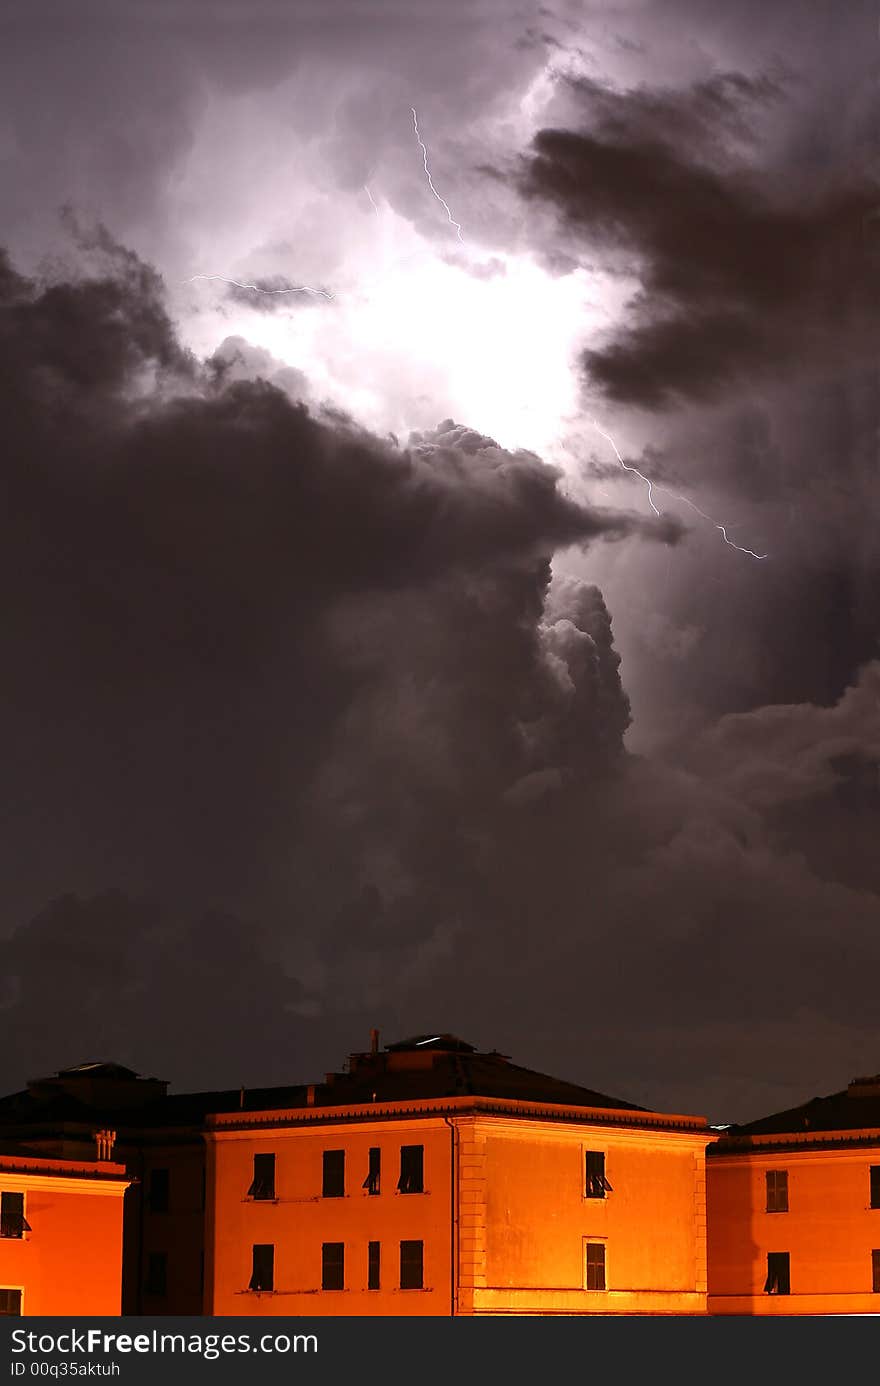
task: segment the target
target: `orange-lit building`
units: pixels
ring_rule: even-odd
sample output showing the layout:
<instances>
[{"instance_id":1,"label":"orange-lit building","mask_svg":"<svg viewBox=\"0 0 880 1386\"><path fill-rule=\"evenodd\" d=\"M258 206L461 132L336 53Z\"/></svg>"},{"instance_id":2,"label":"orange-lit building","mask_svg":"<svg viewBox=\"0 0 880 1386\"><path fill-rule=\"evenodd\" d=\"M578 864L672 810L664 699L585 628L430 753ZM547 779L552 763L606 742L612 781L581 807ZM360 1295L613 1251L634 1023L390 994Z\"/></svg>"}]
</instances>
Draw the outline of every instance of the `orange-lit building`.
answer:
<instances>
[{"instance_id":1,"label":"orange-lit building","mask_svg":"<svg viewBox=\"0 0 880 1386\"><path fill-rule=\"evenodd\" d=\"M137 1314L286 1315L715 1314L869 1313L880 1311L880 1077L856 1080L840 1093L722 1133L699 1117L655 1112L518 1066L498 1053L480 1053L451 1035L430 1035L352 1055L344 1070L312 1085L169 1094L165 1083L110 1063L80 1064L0 1100L0 1311L15 1314Z\"/></svg>"},{"instance_id":2,"label":"orange-lit building","mask_svg":"<svg viewBox=\"0 0 880 1386\"><path fill-rule=\"evenodd\" d=\"M351 1057L346 1072L257 1107L250 1092L239 1108L208 1116L206 1135L208 1147L205 1312L216 1315L295 1315L702 1314L706 1312L705 1149L713 1134L700 1117L661 1114L516 1066L498 1053L481 1054L450 1035L422 1037Z\"/></svg>"},{"instance_id":3,"label":"orange-lit building","mask_svg":"<svg viewBox=\"0 0 880 1386\"><path fill-rule=\"evenodd\" d=\"M709 1308L711 1314L855 1314L880 1312L880 1076L852 1081L846 1090L731 1130L707 1152Z\"/></svg>"},{"instance_id":4,"label":"orange-lit building","mask_svg":"<svg viewBox=\"0 0 880 1386\"><path fill-rule=\"evenodd\" d=\"M108 1161L85 1161L44 1157L21 1146L4 1146L0 1152L0 1314L6 1316L73 1315L119 1315L121 1308L123 1234L123 1199L128 1183L124 1166Z\"/></svg>"},{"instance_id":5,"label":"orange-lit building","mask_svg":"<svg viewBox=\"0 0 880 1386\"><path fill-rule=\"evenodd\" d=\"M239 1101L239 1092L168 1095L165 1081L141 1077L118 1063L85 1063L28 1083L25 1089L0 1100L0 1135L5 1141L22 1142L42 1156L83 1161L94 1160L99 1152L120 1162L129 1184L124 1201L123 1312L130 1314L201 1314L203 1302L205 1144L202 1135L205 1113Z\"/></svg>"}]
</instances>

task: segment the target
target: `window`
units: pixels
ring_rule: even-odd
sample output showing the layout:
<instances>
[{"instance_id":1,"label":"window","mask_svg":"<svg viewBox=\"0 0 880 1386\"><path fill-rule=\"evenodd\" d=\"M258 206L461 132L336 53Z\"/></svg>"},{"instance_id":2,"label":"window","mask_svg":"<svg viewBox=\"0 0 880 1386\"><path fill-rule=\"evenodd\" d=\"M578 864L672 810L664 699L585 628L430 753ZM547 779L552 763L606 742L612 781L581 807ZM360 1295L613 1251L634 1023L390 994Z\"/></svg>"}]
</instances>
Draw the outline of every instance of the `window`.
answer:
<instances>
[{"instance_id":1,"label":"window","mask_svg":"<svg viewBox=\"0 0 880 1386\"><path fill-rule=\"evenodd\" d=\"M167 1252L151 1252L148 1257L145 1288L147 1294L163 1297L167 1294Z\"/></svg>"},{"instance_id":2,"label":"window","mask_svg":"<svg viewBox=\"0 0 880 1386\"><path fill-rule=\"evenodd\" d=\"M397 1187L400 1193L420 1193L424 1191L424 1182L423 1165L424 1147L421 1145L401 1146L400 1159L400 1175Z\"/></svg>"},{"instance_id":3,"label":"window","mask_svg":"<svg viewBox=\"0 0 880 1386\"><path fill-rule=\"evenodd\" d=\"M274 1244L254 1244L252 1250L252 1274L248 1288L254 1291L274 1291Z\"/></svg>"},{"instance_id":4,"label":"window","mask_svg":"<svg viewBox=\"0 0 880 1386\"><path fill-rule=\"evenodd\" d=\"M24 1215L24 1193L4 1191L0 1196L0 1238L22 1238L24 1233L32 1230Z\"/></svg>"},{"instance_id":5,"label":"window","mask_svg":"<svg viewBox=\"0 0 880 1386\"><path fill-rule=\"evenodd\" d=\"M880 1249L876 1249L872 1251L872 1287L874 1293L880 1294Z\"/></svg>"},{"instance_id":6,"label":"window","mask_svg":"<svg viewBox=\"0 0 880 1386\"><path fill-rule=\"evenodd\" d=\"M419 1240L400 1241L400 1289L423 1289L423 1241Z\"/></svg>"},{"instance_id":7,"label":"window","mask_svg":"<svg viewBox=\"0 0 880 1386\"><path fill-rule=\"evenodd\" d=\"M344 1243L340 1242L322 1243L322 1290L344 1290Z\"/></svg>"},{"instance_id":8,"label":"window","mask_svg":"<svg viewBox=\"0 0 880 1386\"><path fill-rule=\"evenodd\" d=\"M22 1294L21 1289L0 1288L0 1316L21 1316Z\"/></svg>"},{"instance_id":9,"label":"window","mask_svg":"<svg viewBox=\"0 0 880 1386\"><path fill-rule=\"evenodd\" d=\"M871 1208L880 1208L880 1165L870 1166L870 1204Z\"/></svg>"},{"instance_id":10,"label":"window","mask_svg":"<svg viewBox=\"0 0 880 1386\"><path fill-rule=\"evenodd\" d=\"M790 1254L786 1252L767 1253L767 1276L764 1287L765 1294L790 1294Z\"/></svg>"},{"instance_id":11,"label":"window","mask_svg":"<svg viewBox=\"0 0 880 1386\"><path fill-rule=\"evenodd\" d=\"M788 1172L784 1170L767 1170L766 1175L766 1212L771 1213L789 1212L788 1197Z\"/></svg>"},{"instance_id":12,"label":"window","mask_svg":"<svg viewBox=\"0 0 880 1386\"><path fill-rule=\"evenodd\" d=\"M323 1155L323 1170L322 1193L323 1197L343 1197L345 1192L345 1150L324 1150Z\"/></svg>"},{"instance_id":13,"label":"window","mask_svg":"<svg viewBox=\"0 0 880 1386\"><path fill-rule=\"evenodd\" d=\"M606 1286L605 1242L586 1242L585 1247L585 1282L587 1290L597 1290L604 1291Z\"/></svg>"},{"instance_id":14,"label":"window","mask_svg":"<svg viewBox=\"0 0 880 1386\"><path fill-rule=\"evenodd\" d=\"M612 1187L606 1177L605 1172L605 1152L591 1151L585 1151L585 1196L592 1198L604 1198L606 1193L612 1191Z\"/></svg>"},{"instance_id":15,"label":"window","mask_svg":"<svg viewBox=\"0 0 880 1386\"><path fill-rule=\"evenodd\" d=\"M253 1155L253 1178L247 1194L248 1197L258 1201L265 1200L275 1200L275 1153L262 1153Z\"/></svg>"},{"instance_id":16,"label":"window","mask_svg":"<svg viewBox=\"0 0 880 1386\"><path fill-rule=\"evenodd\" d=\"M380 1290L380 1243L377 1241L371 1241L368 1245L368 1290Z\"/></svg>"},{"instance_id":17,"label":"window","mask_svg":"<svg viewBox=\"0 0 880 1386\"><path fill-rule=\"evenodd\" d=\"M170 1172L168 1168L154 1168L150 1174L149 1196L148 1194L150 1211L154 1213L164 1213L169 1211L170 1181Z\"/></svg>"},{"instance_id":18,"label":"window","mask_svg":"<svg viewBox=\"0 0 880 1386\"><path fill-rule=\"evenodd\" d=\"M368 1173L362 1187L366 1189L370 1195L378 1195L380 1191L380 1148L370 1148L369 1155Z\"/></svg>"}]
</instances>

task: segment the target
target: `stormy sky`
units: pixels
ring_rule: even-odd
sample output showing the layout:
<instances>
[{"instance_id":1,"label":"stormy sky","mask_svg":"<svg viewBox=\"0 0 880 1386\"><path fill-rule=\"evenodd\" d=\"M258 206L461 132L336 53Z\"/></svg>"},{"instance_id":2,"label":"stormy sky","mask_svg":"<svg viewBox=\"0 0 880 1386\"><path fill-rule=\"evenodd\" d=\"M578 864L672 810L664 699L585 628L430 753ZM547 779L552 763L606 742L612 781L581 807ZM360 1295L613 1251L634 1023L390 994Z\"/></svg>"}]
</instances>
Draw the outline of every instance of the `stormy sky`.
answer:
<instances>
[{"instance_id":1,"label":"stormy sky","mask_svg":"<svg viewBox=\"0 0 880 1386\"><path fill-rule=\"evenodd\" d=\"M184 1088L310 1081L369 1043L437 1029L634 1102L731 1121L753 1118L880 1069L880 704L877 337L880 228L876 6L823 0L624 0L602 3L521 0L8 0L0 17L0 322L3 848L0 987L1 1087L86 1059L111 1058Z\"/></svg>"}]
</instances>

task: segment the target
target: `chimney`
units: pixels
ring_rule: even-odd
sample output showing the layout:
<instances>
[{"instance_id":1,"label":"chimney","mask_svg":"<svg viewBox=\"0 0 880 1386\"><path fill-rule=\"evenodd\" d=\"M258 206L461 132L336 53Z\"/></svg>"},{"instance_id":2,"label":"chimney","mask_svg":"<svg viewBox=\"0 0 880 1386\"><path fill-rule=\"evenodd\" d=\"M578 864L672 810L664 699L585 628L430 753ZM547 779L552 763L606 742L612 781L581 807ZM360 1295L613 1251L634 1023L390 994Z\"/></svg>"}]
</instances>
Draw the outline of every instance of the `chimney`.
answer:
<instances>
[{"instance_id":1,"label":"chimney","mask_svg":"<svg viewBox=\"0 0 880 1386\"><path fill-rule=\"evenodd\" d=\"M370 1038L371 1044L370 1051L372 1056L377 1056L379 1051L379 1030L373 1027L370 1031Z\"/></svg>"},{"instance_id":2,"label":"chimney","mask_svg":"<svg viewBox=\"0 0 880 1386\"><path fill-rule=\"evenodd\" d=\"M96 1144L96 1159L99 1161L112 1161L113 1149L116 1138L116 1132L108 1129L104 1129L95 1132L94 1137Z\"/></svg>"}]
</instances>

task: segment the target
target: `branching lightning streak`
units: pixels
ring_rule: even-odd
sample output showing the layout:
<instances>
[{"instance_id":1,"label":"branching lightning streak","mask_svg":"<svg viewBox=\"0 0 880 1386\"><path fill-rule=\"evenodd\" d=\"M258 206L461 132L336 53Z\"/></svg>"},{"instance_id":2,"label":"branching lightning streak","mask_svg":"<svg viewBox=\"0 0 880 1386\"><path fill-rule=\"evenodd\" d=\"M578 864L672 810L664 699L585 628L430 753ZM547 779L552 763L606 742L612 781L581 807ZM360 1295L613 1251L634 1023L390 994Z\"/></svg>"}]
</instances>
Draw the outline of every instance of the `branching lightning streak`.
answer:
<instances>
[{"instance_id":1,"label":"branching lightning streak","mask_svg":"<svg viewBox=\"0 0 880 1386\"><path fill-rule=\"evenodd\" d=\"M648 502L655 515L660 517L661 513L654 502L653 495L655 490L671 496L686 505L720 532L725 543L737 551L756 560L766 560L769 555L761 554L740 546L730 539L725 525L718 522L687 497L655 482L624 461L613 438L598 425L592 418L591 423L598 433L609 442L622 469L639 477L646 485Z\"/></svg>"},{"instance_id":2,"label":"branching lightning streak","mask_svg":"<svg viewBox=\"0 0 880 1386\"><path fill-rule=\"evenodd\" d=\"M364 189L377 216L379 216L379 209L373 197L368 185L364 185Z\"/></svg>"},{"instance_id":3,"label":"branching lightning streak","mask_svg":"<svg viewBox=\"0 0 880 1386\"><path fill-rule=\"evenodd\" d=\"M416 110L411 108L413 119L414 132L423 154L424 160L424 169L431 192L445 210L450 224L456 228L458 240L464 244L460 225L453 217L449 206L435 188L428 165L428 158L427 149L420 135Z\"/></svg>"},{"instance_id":4,"label":"branching lightning streak","mask_svg":"<svg viewBox=\"0 0 880 1386\"><path fill-rule=\"evenodd\" d=\"M218 275L196 274L182 282L189 283L199 280L215 280L229 284L244 290L252 290L263 294L272 295L294 293L308 293L325 297L329 300L333 299L334 295L327 291L307 286L300 286L272 289L266 289L257 284L248 284Z\"/></svg>"}]
</instances>

